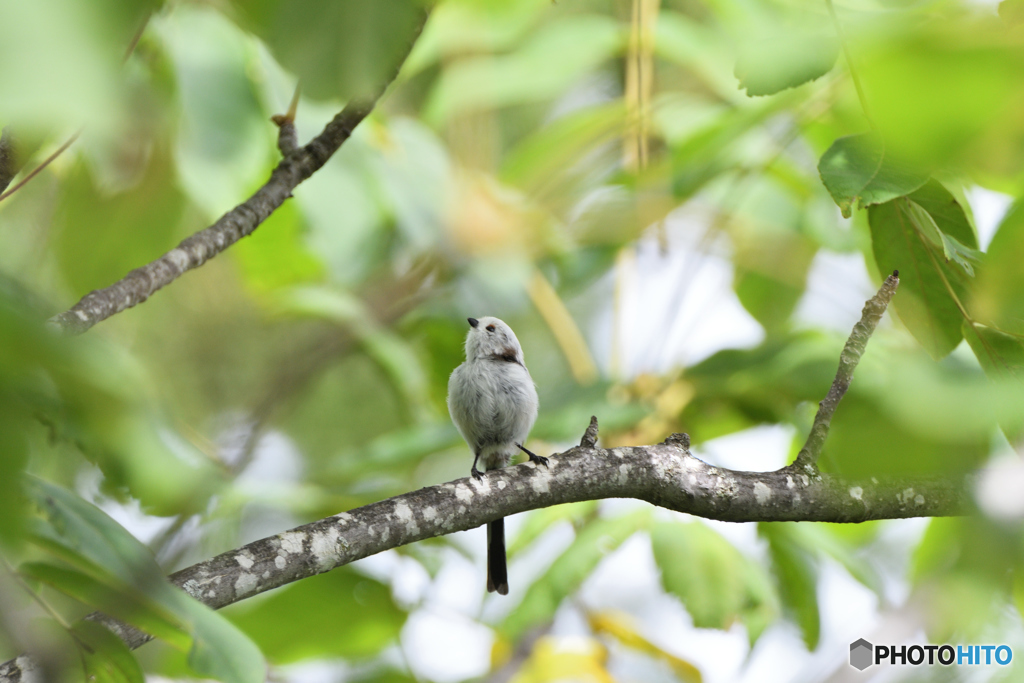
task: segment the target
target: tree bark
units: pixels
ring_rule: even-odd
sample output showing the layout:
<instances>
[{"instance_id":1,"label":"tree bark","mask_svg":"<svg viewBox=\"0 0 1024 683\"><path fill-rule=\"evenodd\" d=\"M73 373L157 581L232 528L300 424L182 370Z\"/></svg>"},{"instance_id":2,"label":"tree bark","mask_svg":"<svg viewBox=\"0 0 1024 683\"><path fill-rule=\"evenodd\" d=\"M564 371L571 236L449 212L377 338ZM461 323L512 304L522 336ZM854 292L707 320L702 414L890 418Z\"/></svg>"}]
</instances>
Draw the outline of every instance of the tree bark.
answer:
<instances>
[{"instance_id":1,"label":"tree bark","mask_svg":"<svg viewBox=\"0 0 1024 683\"><path fill-rule=\"evenodd\" d=\"M548 468L528 463L486 473L479 482L471 477L414 491L304 525L230 551L172 574L168 580L214 610L270 590L399 546L476 527L513 514L559 504L606 498L635 498L668 509L711 519L734 522L790 521L859 522L868 520L965 514L972 509L969 481L961 478L910 478L862 482L791 467L772 472L735 471L709 465L690 454L687 434L674 434L661 444L609 449L598 448L588 443L596 432L596 417L580 446L550 457ZM113 627L132 649L152 639L148 634L99 614L92 617ZM19 682L29 661L23 657L0 665L0 683Z\"/></svg>"}]
</instances>

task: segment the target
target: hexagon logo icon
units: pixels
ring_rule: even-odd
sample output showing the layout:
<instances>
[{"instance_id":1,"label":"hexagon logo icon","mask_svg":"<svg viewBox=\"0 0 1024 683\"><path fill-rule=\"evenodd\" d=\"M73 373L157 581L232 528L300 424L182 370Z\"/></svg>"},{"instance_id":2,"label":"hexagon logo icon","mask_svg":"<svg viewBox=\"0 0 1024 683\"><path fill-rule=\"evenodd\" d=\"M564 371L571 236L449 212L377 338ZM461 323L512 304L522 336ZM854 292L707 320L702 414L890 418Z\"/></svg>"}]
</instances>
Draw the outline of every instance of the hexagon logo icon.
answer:
<instances>
[{"instance_id":1,"label":"hexagon logo icon","mask_svg":"<svg viewBox=\"0 0 1024 683\"><path fill-rule=\"evenodd\" d=\"M850 664L855 668L862 671L872 665L873 644L862 638L850 644Z\"/></svg>"}]
</instances>

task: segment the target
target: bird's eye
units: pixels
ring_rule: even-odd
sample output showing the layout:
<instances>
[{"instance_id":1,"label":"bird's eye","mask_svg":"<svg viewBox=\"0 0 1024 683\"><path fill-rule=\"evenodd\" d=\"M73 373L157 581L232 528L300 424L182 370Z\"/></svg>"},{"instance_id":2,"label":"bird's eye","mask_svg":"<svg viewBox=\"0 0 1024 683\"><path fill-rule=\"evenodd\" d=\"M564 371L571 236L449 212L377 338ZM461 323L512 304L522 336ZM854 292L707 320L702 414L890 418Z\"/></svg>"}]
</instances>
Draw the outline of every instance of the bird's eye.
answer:
<instances>
[{"instance_id":1,"label":"bird's eye","mask_svg":"<svg viewBox=\"0 0 1024 683\"><path fill-rule=\"evenodd\" d=\"M488 332L494 332L495 330L495 326L493 325L489 325L485 327Z\"/></svg>"}]
</instances>

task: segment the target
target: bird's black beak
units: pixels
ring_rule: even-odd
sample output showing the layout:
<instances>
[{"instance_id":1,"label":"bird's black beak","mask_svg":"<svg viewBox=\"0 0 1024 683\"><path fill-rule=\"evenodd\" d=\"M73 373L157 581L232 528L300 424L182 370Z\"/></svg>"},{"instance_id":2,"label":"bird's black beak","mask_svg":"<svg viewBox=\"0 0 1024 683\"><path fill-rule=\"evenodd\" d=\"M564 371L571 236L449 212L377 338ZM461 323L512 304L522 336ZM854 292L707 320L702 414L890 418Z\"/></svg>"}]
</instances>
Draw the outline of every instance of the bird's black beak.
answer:
<instances>
[{"instance_id":1,"label":"bird's black beak","mask_svg":"<svg viewBox=\"0 0 1024 683\"><path fill-rule=\"evenodd\" d=\"M471 327L475 328L479 325L479 321L476 319L471 317L467 319Z\"/></svg>"}]
</instances>

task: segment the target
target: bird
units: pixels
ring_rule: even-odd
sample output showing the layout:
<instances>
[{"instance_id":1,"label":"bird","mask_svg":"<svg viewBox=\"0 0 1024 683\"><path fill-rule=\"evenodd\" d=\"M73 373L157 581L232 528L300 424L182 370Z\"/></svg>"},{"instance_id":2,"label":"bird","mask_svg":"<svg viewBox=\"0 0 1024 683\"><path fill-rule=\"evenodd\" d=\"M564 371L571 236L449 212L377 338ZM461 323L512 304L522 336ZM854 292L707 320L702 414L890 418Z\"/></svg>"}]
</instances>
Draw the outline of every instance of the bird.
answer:
<instances>
[{"instance_id":1,"label":"bird","mask_svg":"<svg viewBox=\"0 0 1024 683\"><path fill-rule=\"evenodd\" d=\"M474 454L471 475L479 481L484 476L477 464L485 471L506 467L518 448L526 453L532 462L548 466L548 460L529 451L523 445L538 415L539 403L535 384L526 367L522 349L516 335L506 323L496 317L466 318L470 326L465 343L466 360L453 371L449 379L447 404L453 423ZM504 533L504 518L487 523L487 591L508 594L508 585Z\"/></svg>"}]
</instances>

